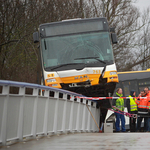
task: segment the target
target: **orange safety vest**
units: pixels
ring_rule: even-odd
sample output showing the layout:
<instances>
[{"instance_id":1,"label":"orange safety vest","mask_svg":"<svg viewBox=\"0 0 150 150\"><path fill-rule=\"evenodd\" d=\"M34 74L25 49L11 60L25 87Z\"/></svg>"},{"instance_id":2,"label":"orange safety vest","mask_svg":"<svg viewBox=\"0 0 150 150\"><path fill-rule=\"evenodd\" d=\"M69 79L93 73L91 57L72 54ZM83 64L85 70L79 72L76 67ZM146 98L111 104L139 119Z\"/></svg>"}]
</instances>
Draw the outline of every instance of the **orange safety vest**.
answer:
<instances>
[{"instance_id":1,"label":"orange safety vest","mask_svg":"<svg viewBox=\"0 0 150 150\"><path fill-rule=\"evenodd\" d=\"M147 98L143 98L141 96L139 101L137 98L136 103L138 106L138 108L147 109L148 109L147 105L148 107L148 102Z\"/></svg>"},{"instance_id":2,"label":"orange safety vest","mask_svg":"<svg viewBox=\"0 0 150 150\"><path fill-rule=\"evenodd\" d=\"M149 93L145 96L149 98L147 99L150 99L150 90Z\"/></svg>"},{"instance_id":3,"label":"orange safety vest","mask_svg":"<svg viewBox=\"0 0 150 150\"><path fill-rule=\"evenodd\" d=\"M147 100L147 109L150 109L150 90L149 93L145 96L148 97Z\"/></svg>"}]
</instances>

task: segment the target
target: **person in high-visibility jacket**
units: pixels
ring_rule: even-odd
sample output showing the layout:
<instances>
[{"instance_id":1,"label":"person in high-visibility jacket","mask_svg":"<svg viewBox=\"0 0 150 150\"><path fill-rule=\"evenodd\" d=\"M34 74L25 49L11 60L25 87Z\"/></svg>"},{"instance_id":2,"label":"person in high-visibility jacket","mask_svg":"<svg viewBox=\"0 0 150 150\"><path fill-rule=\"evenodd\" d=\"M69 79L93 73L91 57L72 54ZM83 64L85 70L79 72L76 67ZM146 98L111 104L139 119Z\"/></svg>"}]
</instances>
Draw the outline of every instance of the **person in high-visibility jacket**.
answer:
<instances>
[{"instance_id":1,"label":"person in high-visibility jacket","mask_svg":"<svg viewBox=\"0 0 150 150\"><path fill-rule=\"evenodd\" d=\"M131 90L130 93L131 94L127 97L130 97L130 99L127 99L126 103L127 105L128 113L133 114L137 114L138 109L137 111L137 105L135 101L136 101L136 98L134 98L136 94L135 90ZM136 130L136 118L131 117L129 118L130 132L135 132Z\"/></svg>"},{"instance_id":2,"label":"person in high-visibility jacket","mask_svg":"<svg viewBox=\"0 0 150 150\"><path fill-rule=\"evenodd\" d=\"M144 90L145 91L148 103L147 104L148 113L147 126L147 130L146 131L150 132L150 92L148 87L145 87Z\"/></svg>"},{"instance_id":3,"label":"person in high-visibility jacket","mask_svg":"<svg viewBox=\"0 0 150 150\"><path fill-rule=\"evenodd\" d=\"M148 108L147 106L148 110L148 114L147 127L147 132L150 132L150 100L148 98Z\"/></svg>"},{"instance_id":4,"label":"person in high-visibility jacket","mask_svg":"<svg viewBox=\"0 0 150 150\"><path fill-rule=\"evenodd\" d=\"M141 128L141 123L144 117L144 132L148 131L147 130L147 126L148 114L147 104L148 104L147 98L145 98L146 94L145 91L141 91L140 98L139 97L136 101L136 103L138 107L138 111L137 115L138 113L137 124L137 131L139 132Z\"/></svg>"},{"instance_id":5,"label":"person in high-visibility jacket","mask_svg":"<svg viewBox=\"0 0 150 150\"><path fill-rule=\"evenodd\" d=\"M115 112L116 120L115 124L116 130L116 132L120 132L120 119L121 121L121 128L122 126L121 131L124 132L126 131L125 126L125 118L123 114L118 114L120 113ZM116 102L114 103L116 108L120 110L121 111L117 111L119 112L124 111L124 99L123 98L119 98L123 96L122 91L122 89L120 88L118 88L116 93L115 97L120 97L114 101Z\"/></svg>"}]
</instances>

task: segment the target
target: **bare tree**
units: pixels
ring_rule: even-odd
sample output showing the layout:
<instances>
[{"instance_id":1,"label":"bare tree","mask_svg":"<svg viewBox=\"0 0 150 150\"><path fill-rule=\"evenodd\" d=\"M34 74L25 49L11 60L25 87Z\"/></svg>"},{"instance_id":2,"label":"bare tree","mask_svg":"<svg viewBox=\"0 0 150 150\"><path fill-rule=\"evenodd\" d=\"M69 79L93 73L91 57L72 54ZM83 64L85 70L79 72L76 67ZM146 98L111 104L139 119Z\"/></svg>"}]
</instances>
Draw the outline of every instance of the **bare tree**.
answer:
<instances>
[{"instance_id":1,"label":"bare tree","mask_svg":"<svg viewBox=\"0 0 150 150\"><path fill-rule=\"evenodd\" d=\"M141 15L141 20L140 18L139 24L141 24L141 28L136 32L134 42L136 44L134 44L132 49L131 50L133 54L134 55L132 55L134 59L131 60L133 61L128 62L128 64L122 68L122 71L131 70L141 70L146 69L150 67L150 63L149 61L150 55L149 51L150 45L149 38L150 40L149 32L150 34L149 29L150 21L149 17L150 13L149 8L148 9L144 11L143 15Z\"/></svg>"},{"instance_id":2,"label":"bare tree","mask_svg":"<svg viewBox=\"0 0 150 150\"><path fill-rule=\"evenodd\" d=\"M139 32L139 31L145 24L145 19L141 24L140 21L140 13L138 9L133 5L134 0L104 0L105 16L107 19L111 27L115 27L115 30L117 34L118 38L118 43L117 45L113 45L114 52L114 56L118 71L128 70L132 70L134 66L130 64L133 64L134 61L135 63L137 58L134 51L134 50L137 45L137 36ZM91 0L91 2L93 6L94 11L93 16L98 16L96 17L102 16L103 7L102 9L103 4L103 0L99 1L95 0Z\"/></svg>"},{"instance_id":3,"label":"bare tree","mask_svg":"<svg viewBox=\"0 0 150 150\"><path fill-rule=\"evenodd\" d=\"M65 19L78 18L84 18L84 4L83 0L76 0L78 1L70 0L49 0L51 1L45 0L18 0L14 1L6 0L1 0L0 11L0 68L1 70L0 75L0 79L14 80L17 81L36 82L36 78L37 58L38 60L37 53L38 49L37 48L38 45L34 45L33 42L32 35L35 30L38 30L38 26L43 23L58 21Z\"/></svg>"}]
</instances>

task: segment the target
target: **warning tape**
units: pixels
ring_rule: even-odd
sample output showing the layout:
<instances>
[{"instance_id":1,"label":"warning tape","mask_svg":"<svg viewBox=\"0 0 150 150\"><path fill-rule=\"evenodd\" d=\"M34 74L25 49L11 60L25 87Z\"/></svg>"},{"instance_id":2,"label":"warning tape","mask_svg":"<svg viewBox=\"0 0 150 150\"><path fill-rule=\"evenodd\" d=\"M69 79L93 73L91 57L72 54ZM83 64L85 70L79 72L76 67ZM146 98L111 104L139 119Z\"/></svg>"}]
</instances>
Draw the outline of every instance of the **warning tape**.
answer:
<instances>
[{"instance_id":1,"label":"warning tape","mask_svg":"<svg viewBox=\"0 0 150 150\"><path fill-rule=\"evenodd\" d=\"M74 98L86 99L91 100L98 100L111 99L119 99L117 98L129 99L131 98L142 99L140 98L145 99L150 98L150 97L80 97L78 96Z\"/></svg>"},{"instance_id":2,"label":"warning tape","mask_svg":"<svg viewBox=\"0 0 150 150\"><path fill-rule=\"evenodd\" d=\"M92 100L96 101L94 100L98 101L97 100L112 99L116 99L121 98L125 99L136 98L142 98L140 97L81 97L77 96L76 98L85 99ZM115 109L107 109L109 110L120 114L124 115L128 117L135 118L137 118L137 114L131 114L127 112L121 111L117 108L113 106L111 107ZM144 99L150 98L150 97L141 97Z\"/></svg>"}]
</instances>

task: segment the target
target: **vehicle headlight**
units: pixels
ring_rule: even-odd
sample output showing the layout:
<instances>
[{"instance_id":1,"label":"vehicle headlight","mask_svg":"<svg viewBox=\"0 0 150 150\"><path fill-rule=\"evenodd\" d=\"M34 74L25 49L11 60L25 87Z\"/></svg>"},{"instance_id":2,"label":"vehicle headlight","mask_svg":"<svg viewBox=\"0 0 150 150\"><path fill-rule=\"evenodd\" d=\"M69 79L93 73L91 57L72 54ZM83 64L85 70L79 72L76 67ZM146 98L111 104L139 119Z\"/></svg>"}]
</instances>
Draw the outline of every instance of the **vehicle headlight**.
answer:
<instances>
[{"instance_id":1,"label":"vehicle headlight","mask_svg":"<svg viewBox=\"0 0 150 150\"><path fill-rule=\"evenodd\" d=\"M58 84L52 84L52 88L54 86L58 86Z\"/></svg>"},{"instance_id":2,"label":"vehicle headlight","mask_svg":"<svg viewBox=\"0 0 150 150\"><path fill-rule=\"evenodd\" d=\"M56 79L52 78L53 79L48 79L47 82L56 82Z\"/></svg>"},{"instance_id":3,"label":"vehicle headlight","mask_svg":"<svg viewBox=\"0 0 150 150\"><path fill-rule=\"evenodd\" d=\"M116 75L118 73L116 72L110 72L110 75Z\"/></svg>"}]
</instances>

